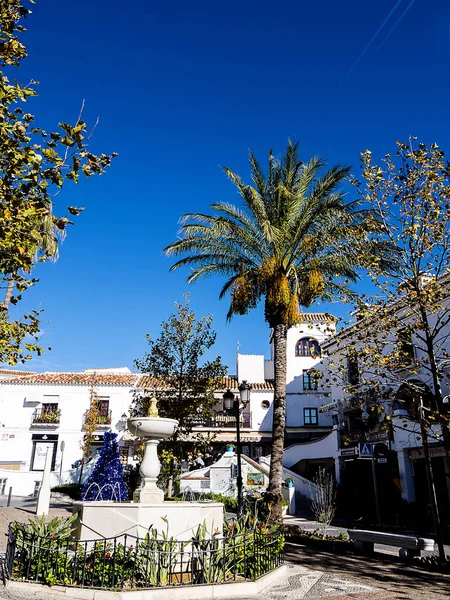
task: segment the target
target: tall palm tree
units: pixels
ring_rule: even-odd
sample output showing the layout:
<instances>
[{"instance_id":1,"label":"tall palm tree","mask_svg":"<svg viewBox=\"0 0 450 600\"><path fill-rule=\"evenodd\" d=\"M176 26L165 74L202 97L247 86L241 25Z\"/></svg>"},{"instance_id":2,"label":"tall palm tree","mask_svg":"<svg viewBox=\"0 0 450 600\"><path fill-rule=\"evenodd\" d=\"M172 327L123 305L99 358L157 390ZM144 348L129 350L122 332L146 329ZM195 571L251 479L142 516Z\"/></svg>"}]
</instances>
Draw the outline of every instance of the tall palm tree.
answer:
<instances>
[{"instance_id":1,"label":"tall palm tree","mask_svg":"<svg viewBox=\"0 0 450 600\"><path fill-rule=\"evenodd\" d=\"M224 171L237 188L244 208L223 202L211 204L213 215L193 213L183 215L180 239L165 248L168 256L184 256L172 265L171 271L187 265L192 269L187 282L217 273L228 278L220 293L221 298L229 292L231 299L228 318L236 314L244 315L264 297L265 317L273 331L274 360L273 438L268 492L272 505L272 521L281 521L282 458L284 445L286 408L287 331L301 320L300 306L309 307L316 298L332 299L349 290L346 285L359 279L358 269L368 262L368 254L360 254L361 242L371 243L368 232L376 227L376 220L356 201L345 203L344 193L339 187L349 174L349 167L338 165L324 171L325 162L316 156L306 163L300 162L298 144L289 142L283 159L278 161L270 150L267 175L262 170L254 155L249 153L253 185L246 185L239 176L226 167Z\"/></svg>"}]
</instances>

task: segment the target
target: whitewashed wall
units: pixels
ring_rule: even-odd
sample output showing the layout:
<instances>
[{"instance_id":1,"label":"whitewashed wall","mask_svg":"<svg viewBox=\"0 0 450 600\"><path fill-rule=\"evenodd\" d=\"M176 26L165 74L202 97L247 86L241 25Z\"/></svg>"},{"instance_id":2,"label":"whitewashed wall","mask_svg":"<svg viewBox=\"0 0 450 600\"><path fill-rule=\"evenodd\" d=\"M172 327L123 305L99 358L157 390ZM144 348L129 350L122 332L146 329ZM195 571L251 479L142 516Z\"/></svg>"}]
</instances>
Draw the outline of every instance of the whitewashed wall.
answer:
<instances>
[{"instance_id":1,"label":"whitewashed wall","mask_svg":"<svg viewBox=\"0 0 450 600\"><path fill-rule=\"evenodd\" d=\"M83 416L90 406L89 385L65 385L7 384L3 383L0 388L0 463L13 463L19 466L21 471L31 473L23 478L8 469L2 469L2 477L5 470L8 475L8 484L13 483L14 495L29 495L33 493L35 481L40 480L42 475L41 471L30 471L33 447L32 434L45 434L58 435L55 470L58 474L63 460L62 470L67 471L75 461L82 457L80 446L84 433L83 426ZM109 408L112 413L111 430L121 436L123 432L122 413L128 413L132 397L132 388L123 386L95 386L99 396L109 397ZM57 401L61 413L59 426L45 427L31 426L33 410L41 407L43 402ZM98 435L102 435L107 428L99 428ZM64 455L61 451L61 441L65 442Z\"/></svg>"}]
</instances>

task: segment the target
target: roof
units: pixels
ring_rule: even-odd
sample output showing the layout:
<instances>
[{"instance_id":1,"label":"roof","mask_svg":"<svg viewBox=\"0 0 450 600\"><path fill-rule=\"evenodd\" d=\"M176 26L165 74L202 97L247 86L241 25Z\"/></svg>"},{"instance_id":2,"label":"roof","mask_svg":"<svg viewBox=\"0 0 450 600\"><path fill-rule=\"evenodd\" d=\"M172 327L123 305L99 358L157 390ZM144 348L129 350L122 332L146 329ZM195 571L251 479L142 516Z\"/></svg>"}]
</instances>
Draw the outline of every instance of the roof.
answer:
<instances>
[{"instance_id":1,"label":"roof","mask_svg":"<svg viewBox=\"0 0 450 600\"><path fill-rule=\"evenodd\" d=\"M63 385L110 386L122 386L135 387L139 389L156 390L171 389L168 384L148 374L131 374L100 372L52 372L40 373L7 371L6 374L11 376L0 380L0 385L18 385L22 384L43 385ZM238 391L239 382L237 378L232 376L225 376L221 385L218 391L229 389ZM252 390L274 390L273 380L267 380L263 383L251 383Z\"/></svg>"},{"instance_id":2,"label":"roof","mask_svg":"<svg viewBox=\"0 0 450 600\"><path fill-rule=\"evenodd\" d=\"M30 375L35 373L31 371L24 371L12 369L6 369L0 368L0 376L9 376L14 377L24 375Z\"/></svg>"},{"instance_id":3,"label":"roof","mask_svg":"<svg viewBox=\"0 0 450 600\"><path fill-rule=\"evenodd\" d=\"M135 387L142 389L153 389L157 390L166 389L170 389L170 386L164 382L161 386L161 381L150 375L144 374L139 377ZM237 391L239 384L237 377L229 376L225 376L219 389L220 390L224 390L228 389ZM249 383L253 390L274 390L273 381L274 380L268 379L263 383Z\"/></svg>"},{"instance_id":4,"label":"roof","mask_svg":"<svg viewBox=\"0 0 450 600\"><path fill-rule=\"evenodd\" d=\"M83 385L102 385L111 386L116 385L129 386L134 386L138 377L136 374L122 374L100 373L66 372L48 372L44 373L28 373L25 375L16 376L6 379L0 381L0 385L15 384L24 384Z\"/></svg>"},{"instance_id":5,"label":"roof","mask_svg":"<svg viewBox=\"0 0 450 600\"><path fill-rule=\"evenodd\" d=\"M317 322L330 321L337 322L338 319L332 315L328 313L301 313L301 317L302 321Z\"/></svg>"}]
</instances>

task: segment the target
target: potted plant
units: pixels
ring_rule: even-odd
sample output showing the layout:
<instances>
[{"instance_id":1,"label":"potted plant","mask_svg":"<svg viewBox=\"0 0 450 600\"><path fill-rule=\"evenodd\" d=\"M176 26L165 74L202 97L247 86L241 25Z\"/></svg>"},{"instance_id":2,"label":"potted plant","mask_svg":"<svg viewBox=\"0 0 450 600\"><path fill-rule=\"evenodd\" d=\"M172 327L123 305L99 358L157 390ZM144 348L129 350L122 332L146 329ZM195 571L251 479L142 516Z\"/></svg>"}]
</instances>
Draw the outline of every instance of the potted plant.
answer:
<instances>
[{"instance_id":1,"label":"potted plant","mask_svg":"<svg viewBox=\"0 0 450 600\"><path fill-rule=\"evenodd\" d=\"M294 478L290 477L286 479L285 482L286 483L288 487L293 487L294 483Z\"/></svg>"}]
</instances>

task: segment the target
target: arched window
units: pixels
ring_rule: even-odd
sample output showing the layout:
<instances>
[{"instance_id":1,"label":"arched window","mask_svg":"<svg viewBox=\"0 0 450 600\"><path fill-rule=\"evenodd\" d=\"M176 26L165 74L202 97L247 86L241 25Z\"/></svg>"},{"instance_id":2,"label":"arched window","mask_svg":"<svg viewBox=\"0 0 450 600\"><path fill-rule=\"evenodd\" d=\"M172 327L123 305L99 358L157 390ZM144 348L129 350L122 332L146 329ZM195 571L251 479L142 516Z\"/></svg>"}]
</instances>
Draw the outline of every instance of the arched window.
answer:
<instances>
[{"instance_id":1,"label":"arched window","mask_svg":"<svg viewBox=\"0 0 450 600\"><path fill-rule=\"evenodd\" d=\"M298 357L302 356L303 357L320 357L321 351L318 341L313 338L306 337L299 340L296 345L295 350L295 355Z\"/></svg>"},{"instance_id":2,"label":"arched window","mask_svg":"<svg viewBox=\"0 0 450 600\"><path fill-rule=\"evenodd\" d=\"M417 420L419 416L420 403L426 409L431 410L435 409L435 403L433 395L429 387L421 381L416 379L412 379L399 387L396 393L395 400L393 404L394 409L403 409L407 411L412 418Z\"/></svg>"}]
</instances>

